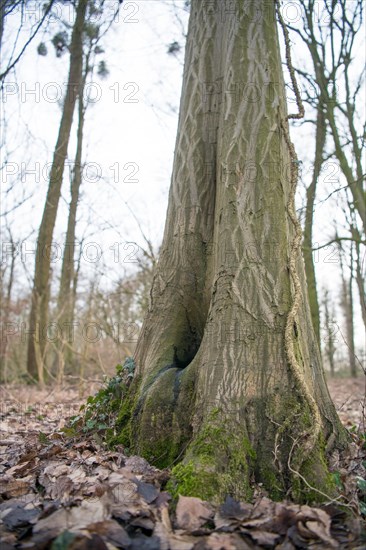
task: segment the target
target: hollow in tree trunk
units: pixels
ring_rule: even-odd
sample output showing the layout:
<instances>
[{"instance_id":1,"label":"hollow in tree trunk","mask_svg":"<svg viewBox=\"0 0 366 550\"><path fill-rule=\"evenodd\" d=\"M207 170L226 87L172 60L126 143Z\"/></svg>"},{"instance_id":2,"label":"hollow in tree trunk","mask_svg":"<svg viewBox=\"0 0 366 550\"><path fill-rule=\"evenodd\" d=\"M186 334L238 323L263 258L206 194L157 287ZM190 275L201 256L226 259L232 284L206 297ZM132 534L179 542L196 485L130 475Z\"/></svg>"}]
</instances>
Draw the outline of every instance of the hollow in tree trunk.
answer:
<instances>
[{"instance_id":1,"label":"hollow in tree trunk","mask_svg":"<svg viewBox=\"0 0 366 550\"><path fill-rule=\"evenodd\" d=\"M305 283L303 260L294 256L295 232L290 184L291 161L285 95L275 16L275 4L264 0L250 0L227 3L218 1L192 0L176 149L163 244L151 291L151 299L135 353L135 376L128 395L122 403L117 425L120 441L159 466L174 466L171 488L183 494L218 500L229 494L237 498L250 497L252 481L261 482L273 498L281 498L291 490L294 499L321 499L333 489L326 463L326 450L346 443L347 439L327 390L318 347L311 320ZM286 329L296 294L301 298L295 318Z\"/></svg>"}]
</instances>

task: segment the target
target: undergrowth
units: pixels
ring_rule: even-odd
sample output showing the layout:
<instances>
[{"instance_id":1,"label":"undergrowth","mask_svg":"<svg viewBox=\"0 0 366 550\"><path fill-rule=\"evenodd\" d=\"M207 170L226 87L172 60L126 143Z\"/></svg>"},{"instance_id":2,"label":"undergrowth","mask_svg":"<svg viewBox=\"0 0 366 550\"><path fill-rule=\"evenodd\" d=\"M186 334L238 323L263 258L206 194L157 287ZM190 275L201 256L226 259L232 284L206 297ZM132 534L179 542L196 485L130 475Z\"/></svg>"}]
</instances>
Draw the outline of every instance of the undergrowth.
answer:
<instances>
[{"instance_id":1,"label":"undergrowth","mask_svg":"<svg viewBox=\"0 0 366 550\"><path fill-rule=\"evenodd\" d=\"M364 516L366 516L366 478L357 475L356 480L358 492L358 501L360 513ZM361 452L363 451L366 455L366 432L362 432L364 433L358 434L359 441L359 445ZM362 463L364 470L366 470L366 460L363 460Z\"/></svg>"},{"instance_id":2,"label":"undergrowth","mask_svg":"<svg viewBox=\"0 0 366 550\"><path fill-rule=\"evenodd\" d=\"M121 402L125 397L134 375L135 368L135 364L132 357L128 357L122 365L118 364L116 367L116 373L113 377L105 379L103 385L96 394L87 398L86 403L81 406L78 414L71 417L68 424L63 430L65 434L70 437L75 437L79 435L92 435L98 439L102 439L107 432L113 430L116 417L121 406Z\"/></svg>"}]
</instances>

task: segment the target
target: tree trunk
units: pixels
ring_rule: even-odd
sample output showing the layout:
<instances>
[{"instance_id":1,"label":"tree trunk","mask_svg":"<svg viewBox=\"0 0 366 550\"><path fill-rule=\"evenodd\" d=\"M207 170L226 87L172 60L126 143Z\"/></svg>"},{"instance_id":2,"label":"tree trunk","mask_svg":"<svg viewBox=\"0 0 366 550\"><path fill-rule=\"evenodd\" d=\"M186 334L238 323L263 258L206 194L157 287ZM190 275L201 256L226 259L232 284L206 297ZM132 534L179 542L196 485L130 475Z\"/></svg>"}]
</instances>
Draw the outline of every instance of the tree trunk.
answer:
<instances>
[{"instance_id":1,"label":"tree trunk","mask_svg":"<svg viewBox=\"0 0 366 550\"><path fill-rule=\"evenodd\" d=\"M324 292L324 300L323 300L325 319L325 324L326 338L325 351L327 359L329 364L331 377L334 377L335 373L335 366L334 357L335 353L334 336L334 325L333 321L334 315L334 310L332 307L332 316L330 313L330 305L329 292L327 288Z\"/></svg>"},{"instance_id":2,"label":"tree trunk","mask_svg":"<svg viewBox=\"0 0 366 550\"><path fill-rule=\"evenodd\" d=\"M58 321L61 328L62 340L57 350L59 359L59 367L64 364L69 365L72 361L72 352L70 339L69 335L74 332L70 330L73 325L74 315L74 295L72 291L72 284L74 277L75 245L76 223L76 217L82 179L82 156L83 136L85 116L85 108L83 98L84 89L86 80L86 74L84 74L78 97L78 120L77 145L73 176L71 184L71 199L69 207L68 223L63 256L58 301Z\"/></svg>"},{"instance_id":3,"label":"tree trunk","mask_svg":"<svg viewBox=\"0 0 366 550\"><path fill-rule=\"evenodd\" d=\"M349 366L351 376L356 377L357 373L354 337L353 312L353 248L351 243L350 275L349 281L346 276L343 261L343 252L340 246L340 258L341 278L342 284L341 291L341 305L343 310L346 330L346 337L345 341L348 350Z\"/></svg>"},{"instance_id":4,"label":"tree trunk","mask_svg":"<svg viewBox=\"0 0 366 550\"><path fill-rule=\"evenodd\" d=\"M44 360L47 326L49 294L51 248L53 234L61 191L64 167L72 123L74 109L82 76L82 36L88 0L79 0L77 7L75 24L73 30L70 48L70 65L67 89L57 141L50 174L50 180L42 220L39 230L36 253L34 282L32 296L31 310L29 324L29 333L27 367L28 373L32 378L43 382Z\"/></svg>"},{"instance_id":5,"label":"tree trunk","mask_svg":"<svg viewBox=\"0 0 366 550\"><path fill-rule=\"evenodd\" d=\"M316 278L312 247L313 224L316 192L316 188L323 161L323 154L326 138L326 129L325 118L323 112L323 102L319 98L317 110L316 137L313 174L311 183L307 189L306 196L306 210L303 245L303 252L307 284L307 291L311 315L314 331L320 347L320 318L318 298L316 284Z\"/></svg>"},{"instance_id":6,"label":"tree trunk","mask_svg":"<svg viewBox=\"0 0 366 550\"><path fill-rule=\"evenodd\" d=\"M357 228L353 226L351 226L352 235L355 241L356 257L356 281L358 289L360 301L361 311L363 322L366 330L366 301L365 282L364 273L362 269L362 261L361 257L360 244L361 236Z\"/></svg>"},{"instance_id":7,"label":"tree trunk","mask_svg":"<svg viewBox=\"0 0 366 550\"><path fill-rule=\"evenodd\" d=\"M356 357L355 353L354 332L354 328L353 319L354 315L353 310L353 242L351 246L350 273L350 277L348 281L344 271L344 267L342 255L342 251L340 248L340 261L342 284L342 295L341 304L343 308L346 330L346 343L348 350L349 366L351 377L357 377Z\"/></svg>"},{"instance_id":8,"label":"tree trunk","mask_svg":"<svg viewBox=\"0 0 366 550\"><path fill-rule=\"evenodd\" d=\"M2 46L4 29L5 19L6 15L7 3L9 3L5 0L4 1L0 3L0 51L2 50Z\"/></svg>"},{"instance_id":9,"label":"tree trunk","mask_svg":"<svg viewBox=\"0 0 366 550\"><path fill-rule=\"evenodd\" d=\"M7 333L10 316L12 291L14 280L14 274L17 248L14 242L13 237L9 228L9 233L11 248L11 258L9 278L6 287L6 293L4 297L4 302L2 305L2 312L1 321L3 333L1 341L2 345L0 353L0 380L6 383L8 379L7 365L8 365L7 349L8 345L8 337ZM1 291L0 297L3 293Z\"/></svg>"},{"instance_id":10,"label":"tree trunk","mask_svg":"<svg viewBox=\"0 0 366 550\"><path fill-rule=\"evenodd\" d=\"M165 231L161 252L151 291L151 300L135 353L136 372L129 394L122 405L117 425L120 441L161 467L182 461L173 468L176 481L175 491L220 501L227 493L237 498L247 498L251 491L251 480L260 481L273 497L279 498L291 491L294 498L321 499L316 491L333 492L324 457L325 445L344 444L347 439L328 393L308 306L302 258L295 263L301 282L302 300L291 333L296 356L291 355L285 339L286 326L295 293L291 280L294 228L289 216L290 180L288 176L290 160L284 86L276 25L274 4L261 0L249 0L232 3L229 11L221 1L192 0L177 140Z\"/></svg>"},{"instance_id":11,"label":"tree trunk","mask_svg":"<svg viewBox=\"0 0 366 550\"><path fill-rule=\"evenodd\" d=\"M350 83L348 71L349 67L349 61L354 55L352 48L355 43L354 38L347 33L347 26L350 25L345 12L341 8L341 18L337 26L343 40L339 41L340 36L336 37L334 32L330 34L330 45L322 42L317 39L319 29L313 25L317 18L315 14L317 7L317 3L299 0L304 10L306 26L306 38L305 42L311 54L316 81L324 97L325 116L328 123L335 147L335 154L346 180L353 199L353 205L361 220L364 232L366 232L366 195L363 184L364 180L362 165L362 148L358 141L354 118L355 108L354 104L357 94L356 89L353 98L350 89ZM345 107L338 103L334 78L338 68L335 64L338 57L344 59L344 73L346 93ZM345 114L347 121L347 133L351 134L352 152L352 162L342 143L340 129L345 130L342 125L337 124L336 112L340 108ZM333 63L330 67L326 67L325 56L328 47L333 49L335 45L341 44L341 49L333 58ZM339 5L334 1L330 7L330 19L333 26L335 19L340 18L336 11ZM360 16L362 20L362 7L361 6ZM354 171L352 163L357 167ZM346 33L347 40L343 41ZM357 32L354 27L353 32Z\"/></svg>"},{"instance_id":12,"label":"tree trunk","mask_svg":"<svg viewBox=\"0 0 366 550\"><path fill-rule=\"evenodd\" d=\"M353 292L353 279L354 277L353 272L353 267L351 263L351 269L348 287L348 300L347 323L347 337L349 344L349 353L350 369L350 373L352 377L357 377L356 357L354 337L354 315ZM351 257L351 262L353 259Z\"/></svg>"}]
</instances>

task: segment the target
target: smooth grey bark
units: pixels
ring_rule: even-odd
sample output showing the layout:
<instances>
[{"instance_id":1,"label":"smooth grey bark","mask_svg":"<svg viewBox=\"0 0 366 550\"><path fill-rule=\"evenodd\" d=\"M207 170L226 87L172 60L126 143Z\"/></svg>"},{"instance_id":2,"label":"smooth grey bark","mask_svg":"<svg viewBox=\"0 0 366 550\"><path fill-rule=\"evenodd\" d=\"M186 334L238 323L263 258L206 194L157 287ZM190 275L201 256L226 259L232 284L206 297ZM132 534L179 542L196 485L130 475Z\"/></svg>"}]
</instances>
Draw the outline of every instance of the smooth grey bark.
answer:
<instances>
[{"instance_id":1,"label":"smooth grey bark","mask_svg":"<svg viewBox=\"0 0 366 550\"><path fill-rule=\"evenodd\" d=\"M324 459L324 448L344 444L347 439L338 419L327 389L308 304L303 259L296 263L302 291L301 305L293 329L293 340L301 373L300 377L287 359L285 348L285 326L293 298L289 269L294 230L288 214L290 153L282 128L287 116L284 86L273 2L248 0L232 3L230 12L218 1L192 0L177 139L164 238L151 292L150 305L135 352L136 375L126 402L122 404L119 420L120 440L159 466L174 465L177 492L221 500L225 494L248 498L251 480L261 481L272 496L281 497L291 490L294 498L302 499L308 490L303 480L318 488L305 498L317 498L317 489L332 492ZM305 443L316 424L311 403L315 401L321 431L311 447Z\"/></svg>"}]
</instances>

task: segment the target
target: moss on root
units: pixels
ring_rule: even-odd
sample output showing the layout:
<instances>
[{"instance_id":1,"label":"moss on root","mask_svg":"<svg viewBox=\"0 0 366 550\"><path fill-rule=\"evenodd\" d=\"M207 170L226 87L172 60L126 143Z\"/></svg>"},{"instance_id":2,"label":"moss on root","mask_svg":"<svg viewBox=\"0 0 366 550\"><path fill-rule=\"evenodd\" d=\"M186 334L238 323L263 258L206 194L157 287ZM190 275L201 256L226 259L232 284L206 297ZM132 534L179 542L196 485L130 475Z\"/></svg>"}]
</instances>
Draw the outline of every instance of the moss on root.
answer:
<instances>
[{"instance_id":1,"label":"moss on root","mask_svg":"<svg viewBox=\"0 0 366 550\"><path fill-rule=\"evenodd\" d=\"M251 498L254 483L261 482L273 500L280 500L290 495L297 502L320 502L335 496L337 492L335 484L327 466L325 441L321 434L308 456L304 449L306 437L300 436L311 429L312 421L311 413L305 401L295 393L284 401L282 396L275 394L257 402L252 402L248 415L253 421L251 433L246 432L245 423L232 423L219 408L213 409L203 422L196 435L192 435L190 413L195 397L195 370L170 368L159 375L154 383L150 384L146 393L141 392L141 381L135 379L121 405L116 426L117 435L111 438L110 444L120 443L158 467L171 467L179 457L184 459L172 468L172 477L167 487L175 498L179 494L220 502L229 494L234 498L247 500Z\"/></svg>"},{"instance_id":2,"label":"moss on root","mask_svg":"<svg viewBox=\"0 0 366 550\"><path fill-rule=\"evenodd\" d=\"M229 494L238 499L247 499L251 497L254 483L261 483L273 500L282 500L290 495L295 501L303 503L317 503L337 496L337 489L327 466L324 437L320 435L311 452L305 451L305 439L298 436L311 428L311 414L305 403L293 396L284 406L282 400L274 395L262 409L268 415L273 414L277 422L266 422L267 430L258 438L259 430L253 439L258 442L255 450L244 430L239 426L230 424L221 414L220 408L213 410L187 448L184 460L174 467L168 488L175 498L180 494L220 502Z\"/></svg>"},{"instance_id":3,"label":"moss on root","mask_svg":"<svg viewBox=\"0 0 366 550\"><path fill-rule=\"evenodd\" d=\"M109 438L109 445L121 444L132 452L144 457L152 464L160 468L171 466L181 451L186 445L191 436L190 419L189 413L194 395L194 377L189 369L180 369L172 366L163 369L141 390L141 380L135 380L131 386L128 393L121 403L115 430L116 434Z\"/></svg>"},{"instance_id":4,"label":"moss on root","mask_svg":"<svg viewBox=\"0 0 366 550\"><path fill-rule=\"evenodd\" d=\"M143 404L141 412L137 412L136 418L134 418L132 428L135 440L134 444L136 450L139 454L158 467L164 467L170 464L174 459L179 451L179 436L178 429L174 407L176 399L174 393L174 385L178 369L172 368L162 374L156 382L152 385L147 393L143 398Z\"/></svg>"},{"instance_id":5,"label":"moss on root","mask_svg":"<svg viewBox=\"0 0 366 550\"><path fill-rule=\"evenodd\" d=\"M108 437L107 433L107 444L111 447L119 444L124 446L126 448L131 448L132 444L131 424L131 420L138 401L138 395L141 379L136 377L121 402L114 430Z\"/></svg>"},{"instance_id":6,"label":"moss on root","mask_svg":"<svg viewBox=\"0 0 366 550\"><path fill-rule=\"evenodd\" d=\"M175 498L179 494L199 497L203 499L220 502L229 494L238 499L249 499L252 495L252 490L249 481L249 470L256 456L248 438L244 433L237 434L238 430L232 431L228 430L228 425L224 422L219 409L214 409L211 413L197 436L191 442L187 449L185 459L172 469L172 478L168 484L168 488Z\"/></svg>"},{"instance_id":7,"label":"moss on root","mask_svg":"<svg viewBox=\"0 0 366 550\"><path fill-rule=\"evenodd\" d=\"M335 481L328 468L326 458L325 442L323 437L320 436L315 446L307 459L302 463L298 473L294 467L292 472L293 476L291 495L294 501L302 503L320 503L338 496L339 494Z\"/></svg>"},{"instance_id":8,"label":"moss on root","mask_svg":"<svg viewBox=\"0 0 366 550\"><path fill-rule=\"evenodd\" d=\"M294 501L304 503L313 503L331 499L337 494L337 490L327 465L325 440L322 431L314 442L308 444L312 433L313 420L310 408L304 398L296 392L285 400L279 394L267 399L262 418L263 435L258 450L258 461L256 465L256 480L261 482L273 500L279 500L290 495Z\"/></svg>"}]
</instances>

